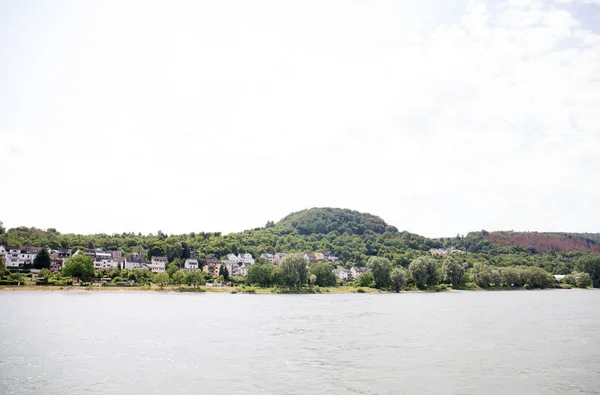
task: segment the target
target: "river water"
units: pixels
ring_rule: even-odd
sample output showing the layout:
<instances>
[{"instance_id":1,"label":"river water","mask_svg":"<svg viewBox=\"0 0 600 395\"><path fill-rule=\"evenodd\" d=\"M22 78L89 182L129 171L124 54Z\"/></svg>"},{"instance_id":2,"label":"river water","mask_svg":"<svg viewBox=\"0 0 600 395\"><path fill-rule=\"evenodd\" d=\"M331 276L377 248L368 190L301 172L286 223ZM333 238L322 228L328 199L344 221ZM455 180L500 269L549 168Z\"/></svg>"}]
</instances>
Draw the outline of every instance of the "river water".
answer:
<instances>
[{"instance_id":1,"label":"river water","mask_svg":"<svg viewBox=\"0 0 600 395\"><path fill-rule=\"evenodd\" d=\"M540 291L319 295L293 295L191 294L136 292L0 292L0 393L51 394L583 394L600 394L600 291L586 290Z\"/></svg>"}]
</instances>

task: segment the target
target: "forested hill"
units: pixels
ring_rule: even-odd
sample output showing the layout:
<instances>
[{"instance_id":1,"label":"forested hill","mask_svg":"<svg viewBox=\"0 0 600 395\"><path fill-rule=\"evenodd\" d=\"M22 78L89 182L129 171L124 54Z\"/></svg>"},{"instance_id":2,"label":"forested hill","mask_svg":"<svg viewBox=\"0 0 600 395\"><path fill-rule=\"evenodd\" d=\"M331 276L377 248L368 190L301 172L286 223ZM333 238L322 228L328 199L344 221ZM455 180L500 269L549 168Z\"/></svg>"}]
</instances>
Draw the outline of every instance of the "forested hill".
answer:
<instances>
[{"instance_id":1,"label":"forested hill","mask_svg":"<svg viewBox=\"0 0 600 395\"><path fill-rule=\"evenodd\" d=\"M54 249L65 248L101 248L109 250L121 250L127 255L135 250L148 249L151 255L167 255L170 260L185 257L190 250L198 251L200 257L210 255L222 258L229 253L249 252L257 258L261 253L330 251L344 261L349 263L364 264L369 256L377 255L387 257L397 264L406 264L420 251L426 251L430 248L441 247L440 241L430 239L404 231L400 232L377 216L347 209L327 208L313 208L290 214L277 223L269 221L266 226L224 236L219 233L194 232L180 235L168 235L159 231L157 234L145 235L132 233L84 235L74 234L62 234L54 229L43 230L24 227L14 228L0 235L0 243L5 245L49 247Z\"/></svg>"},{"instance_id":2,"label":"forested hill","mask_svg":"<svg viewBox=\"0 0 600 395\"><path fill-rule=\"evenodd\" d=\"M524 232L502 231L493 232L482 231L478 232L471 232L459 243L452 243L457 244L471 252L488 252L492 253L521 252L525 252L542 254L550 252L571 252L594 253L600 252L600 239L598 234L588 234L541 232Z\"/></svg>"},{"instance_id":3,"label":"forested hill","mask_svg":"<svg viewBox=\"0 0 600 395\"><path fill-rule=\"evenodd\" d=\"M325 234L336 231L340 233L348 232L355 234L362 235L368 230L381 234L387 231L392 232L398 232L395 227L387 225L384 220L377 216L370 214L347 209L331 208L313 208L289 214L276 224L283 227L289 226L297 230L300 235L307 235L316 233L321 234Z\"/></svg>"}]
</instances>

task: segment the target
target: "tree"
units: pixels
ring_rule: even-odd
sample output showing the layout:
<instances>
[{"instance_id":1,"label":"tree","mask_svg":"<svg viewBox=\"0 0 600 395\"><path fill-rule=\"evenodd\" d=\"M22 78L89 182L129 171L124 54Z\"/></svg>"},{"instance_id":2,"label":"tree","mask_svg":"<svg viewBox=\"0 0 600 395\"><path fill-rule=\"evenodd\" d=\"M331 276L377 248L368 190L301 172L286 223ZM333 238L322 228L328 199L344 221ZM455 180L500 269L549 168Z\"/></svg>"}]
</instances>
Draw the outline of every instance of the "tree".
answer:
<instances>
[{"instance_id":1,"label":"tree","mask_svg":"<svg viewBox=\"0 0 600 395\"><path fill-rule=\"evenodd\" d=\"M94 275L94 267L93 258L80 253L70 257L66 259L64 267L62 270L62 274L66 276L77 277L87 279L91 279Z\"/></svg>"},{"instance_id":2,"label":"tree","mask_svg":"<svg viewBox=\"0 0 600 395\"><path fill-rule=\"evenodd\" d=\"M159 286L163 287L164 285L168 285L169 281L169 275L165 272L159 272L161 273L157 273L154 277L154 282L158 284Z\"/></svg>"},{"instance_id":3,"label":"tree","mask_svg":"<svg viewBox=\"0 0 600 395\"><path fill-rule=\"evenodd\" d=\"M6 265L2 256L0 256L0 279L4 277L8 272Z\"/></svg>"},{"instance_id":4,"label":"tree","mask_svg":"<svg viewBox=\"0 0 600 395\"><path fill-rule=\"evenodd\" d=\"M226 266L225 265L221 265L219 269L219 276L222 276L226 282L227 281L229 280L229 272Z\"/></svg>"},{"instance_id":5,"label":"tree","mask_svg":"<svg viewBox=\"0 0 600 395\"><path fill-rule=\"evenodd\" d=\"M591 277L589 273L578 272L574 272L568 275L563 278L562 282L568 284L581 288L586 288L592 285L592 281Z\"/></svg>"},{"instance_id":6,"label":"tree","mask_svg":"<svg viewBox=\"0 0 600 395\"><path fill-rule=\"evenodd\" d=\"M308 279L308 274L307 261L302 254L294 253L296 254L289 254L282 259L280 265L285 284L289 286L289 287L300 286L307 283Z\"/></svg>"},{"instance_id":7,"label":"tree","mask_svg":"<svg viewBox=\"0 0 600 395\"><path fill-rule=\"evenodd\" d=\"M391 276L391 281L394 289L397 293L401 291L404 287L406 284L406 277L405 270L402 268L396 268L392 271Z\"/></svg>"},{"instance_id":8,"label":"tree","mask_svg":"<svg viewBox=\"0 0 600 395\"><path fill-rule=\"evenodd\" d=\"M367 271L359 276L357 280L357 284L362 287L370 287L374 285L374 281L373 274L371 271Z\"/></svg>"},{"instance_id":9,"label":"tree","mask_svg":"<svg viewBox=\"0 0 600 395\"><path fill-rule=\"evenodd\" d=\"M593 287L600 287L600 254L590 254L582 257L577 261L574 268L578 271L587 273L591 276Z\"/></svg>"},{"instance_id":10,"label":"tree","mask_svg":"<svg viewBox=\"0 0 600 395\"><path fill-rule=\"evenodd\" d=\"M173 283L179 285L184 283L185 279L185 274L180 270L178 270L171 276Z\"/></svg>"},{"instance_id":11,"label":"tree","mask_svg":"<svg viewBox=\"0 0 600 395\"><path fill-rule=\"evenodd\" d=\"M411 276L415 281L419 288L423 288L427 286L433 286L439 283L440 279L440 276L438 271L437 264L432 258L426 257L421 257L412 261L409 266L409 272Z\"/></svg>"},{"instance_id":12,"label":"tree","mask_svg":"<svg viewBox=\"0 0 600 395\"><path fill-rule=\"evenodd\" d=\"M49 269L46 268L42 268L38 274L41 277L47 280L48 279L51 277L52 273Z\"/></svg>"},{"instance_id":13,"label":"tree","mask_svg":"<svg viewBox=\"0 0 600 395\"><path fill-rule=\"evenodd\" d=\"M51 258L46 248L41 248L37 254L33 262L33 267L37 269L48 268L49 270L51 263Z\"/></svg>"},{"instance_id":14,"label":"tree","mask_svg":"<svg viewBox=\"0 0 600 395\"><path fill-rule=\"evenodd\" d=\"M475 283L480 287L485 288L492 286L499 286L503 283L503 278L500 272L496 267L490 266L483 264L478 264L473 267L472 272L472 278Z\"/></svg>"},{"instance_id":15,"label":"tree","mask_svg":"<svg viewBox=\"0 0 600 395\"><path fill-rule=\"evenodd\" d=\"M370 267L374 280L376 288L384 287L389 285L391 281L390 276L392 270L392 266L390 261L386 258L376 257L371 257L368 262L368 266Z\"/></svg>"},{"instance_id":16,"label":"tree","mask_svg":"<svg viewBox=\"0 0 600 395\"><path fill-rule=\"evenodd\" d=\"M167 267L166 271L169 277L172 277L178 270L179 272L179 267L174 263L170 263Z\"/></svg>"},{"instance_id":17,"label":"tree","mask_svg":"<svg viewBox=\"0 0 600 395\"><path fill-rule=\"evenodd\" d=\"M205 284L206 281L204 276L202 272L198 270L193 271L189 272L185 275L185 283L189 285L193 285L195 286Z\"/></svg>"},{"instance_id":18,"label":"tree","mask_svg":"<svg viewBox=\"0 0 600 395\"><path fill-rule=\"evenodd\" d=\"M443 279L446 283L450 283L454 286L458 285L465 271L462 265L456 262L453 257L449 257L444 260L442 267Z\"/></svg>"},{"instance_id":19,"label":"tree","mask_svg":"<svg viewBox=\"0 0 600 395\"><path fill-rule=\"evenodd\" d=\"M248 284L258 285L263 287L267 287L273 285L273 275L274 269L273 265L266 263L255 263L248 268L247 280L246 278Z\"/></svg>"},{"instance_id":20,"label":"tree","mask_svg":"<svg viewBox=\"0 0 600 395\"><path fill-rule=\"evenodd\" d=\"M310 274L316 276L315 284L321 287L336 286L336 278L333 272L333 268L332 264L325 262L315 262L310 265L309 270Z\"/></svg>"}]
</instances>

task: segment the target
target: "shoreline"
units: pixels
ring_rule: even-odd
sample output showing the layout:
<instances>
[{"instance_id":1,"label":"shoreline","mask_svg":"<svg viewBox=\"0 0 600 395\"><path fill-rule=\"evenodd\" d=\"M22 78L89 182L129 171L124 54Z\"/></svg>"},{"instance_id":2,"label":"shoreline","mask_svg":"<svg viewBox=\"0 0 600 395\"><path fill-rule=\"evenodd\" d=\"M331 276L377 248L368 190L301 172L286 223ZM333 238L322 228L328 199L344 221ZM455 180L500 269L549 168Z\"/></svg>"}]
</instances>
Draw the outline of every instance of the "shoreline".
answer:
<instances>
[{"instance_id":1,"label":"shoreline","mask_svg":"<svg viewBox=\"0 0 600 395\"><path fill-rule=\"evenodd\" d=\"M240 294L269 294L273 295L280 294L307 295L330 294L392 294L396 291L382 290L371 288L338 287L322 288L315 290L306 288L299 291L284 289L266 288L220 287L201 286L196 288L192 287L184 287L174 286L162 287L154 286L150 287L146 286L134 287L101 287L95 286L91 287L73 286L39 286L26 285L22 286L0 286L0 293L21 292L62 292L77 293L100 292L118 292L122 293L139 292L178 293L217 293ZM593 288L572 288L522 289L524 288L500 289L475 289L471 290L455 289L450 288L445 290L404 290L399 293L446 293L469 292L526 291L570 290L568 289L587 290L597 290Z\"/></svg>"}]
</instances>

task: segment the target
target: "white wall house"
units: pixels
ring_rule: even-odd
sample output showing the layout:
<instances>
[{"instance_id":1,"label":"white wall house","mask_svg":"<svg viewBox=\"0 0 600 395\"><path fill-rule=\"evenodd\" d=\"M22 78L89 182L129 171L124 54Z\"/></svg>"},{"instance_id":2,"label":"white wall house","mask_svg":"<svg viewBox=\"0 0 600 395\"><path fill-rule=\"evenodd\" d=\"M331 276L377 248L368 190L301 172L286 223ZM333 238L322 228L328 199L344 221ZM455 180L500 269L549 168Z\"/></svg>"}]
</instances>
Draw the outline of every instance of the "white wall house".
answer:
<instances>
[{"instance_id":1,"label":"white wall house","mask_svg":"<svg viewBox=\"0 0 600 395\"><path fill-rule=\"evenodd\" d=\"M368 271L369 269L365 267L357 267L355 266L350 269L350 270L352 278L356 279L357 278L362 274Z\"/></svg>"},{"instance_id":2,"label":"white wall house","mask_svg":"<svg viewBox=\"0 0 600 395\"><path fill-rule=\"evenodd\" d=\"M8 247L5 252L4 256L6 267L20 267L31 266L40 248L30 247Z\"/></svg>"},{"instance_id":3,"label":"white wall house","mask_svg":"<svg viewBox=\"0 0 600 395\"><path fill-rule=\"evenodd\" d=\"M124 265L125 269L132 270L137 268L140 269L149 269L148 265L146 264L145 260L142 256L138 254L134 254L133 256L129 257L125 257L125 260Z\"/></svg>"},{"instance_id":4,"label":"white wall house","mask_svg":"<svg viewBox=\"0 0 600 395\"><path fill-rule=\"evenodd\" d=\"M198 270L199 266L199 263L197 259L186 259L186 260L184 263L184 270L189 271L193 271Z\"/></svg>"},{"instance_id":5,"label":"white wall house","mask_svg":"<svg viewBox=\"0 0 600 395\"><path fill-rule=\"evenodd\" d=\"M150 268L153 273L157 273L164 272L168 263L168 261L167 257L161 256L152 256L151 261Z\"/></svg>"},{"instance_id":6,"label":"white wall house","mask_svg":"<svg viewBox=\"0 0 600 395\"><path fill-rule=\"evenodd\" d=\"M337 278L344 281L352 278L352 274L350 270L342 269L333 269L332 271L336 278Z\"/></svg>"},{"instance_id":7,"label":"white wall house","mask_svg":"<svg viewBox=\"0 0 600 395\"><path fill-rule=\"evenodd\" d=\"M102 269L103 270L109 270L118 267L118 262L115 261L111 252L107 251L96 251L94 258L94 268L98 270Z\"/></svg>"}]
</instances>

